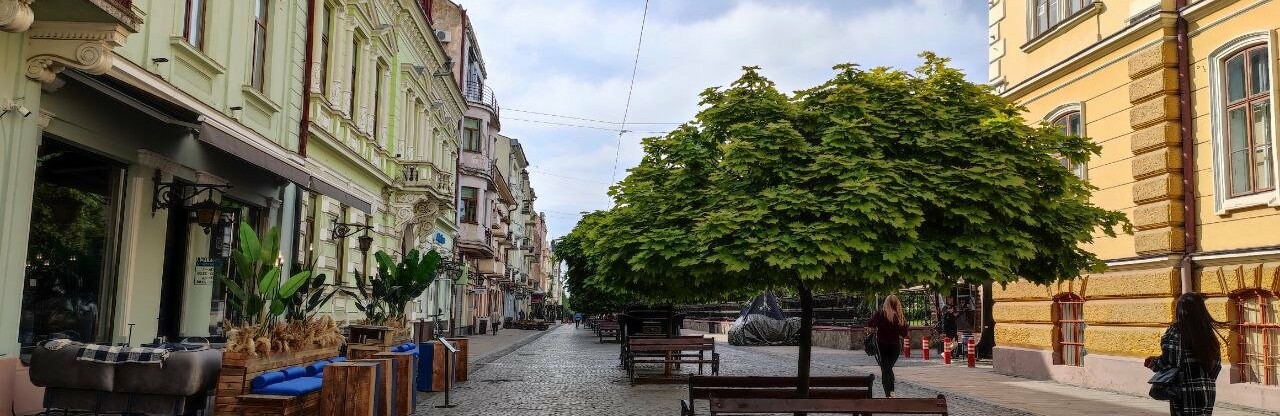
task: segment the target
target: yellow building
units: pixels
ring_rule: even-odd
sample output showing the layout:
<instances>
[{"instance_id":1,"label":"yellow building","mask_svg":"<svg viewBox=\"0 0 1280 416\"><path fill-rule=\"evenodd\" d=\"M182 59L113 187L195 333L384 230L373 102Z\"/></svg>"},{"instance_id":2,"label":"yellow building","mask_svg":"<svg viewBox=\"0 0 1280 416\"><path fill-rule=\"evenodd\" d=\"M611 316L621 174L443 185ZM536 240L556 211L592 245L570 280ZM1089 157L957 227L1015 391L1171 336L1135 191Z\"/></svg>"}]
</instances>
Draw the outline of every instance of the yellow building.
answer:
<instances>
[{"instance_id":1,"label":"yellow building","mask_svg":"<svg viewBox=\"0 0 1280 416\"><path fill-rule=\"evenodd\" d=\"M1048 287L1022 283L996 289L996 371L1145 395L1150 372L1141 366L1144 357L1159 354L1159 338L1173 318L1176 295L1193 290L1207 294L1211 311L1224 325L1224 368L1218 381L1218 401L1280 410L1280 355L1279 300L1280 191L1277 187L1274 108L1270 99L1277 91L1277 29L1280 25L1280 3L1268 0L990 0L990 81L1001 94L1026 106L1026 118L1057 124L1071 132L1087 136L1102 146L1102 154L1074 170L1095 185L1094 202L1102 207L1124 211L1134 223L1135 233L1114 238L1099 237L1087 247L1108 262L1108 270Z\"/></svg>"}]
</instances>

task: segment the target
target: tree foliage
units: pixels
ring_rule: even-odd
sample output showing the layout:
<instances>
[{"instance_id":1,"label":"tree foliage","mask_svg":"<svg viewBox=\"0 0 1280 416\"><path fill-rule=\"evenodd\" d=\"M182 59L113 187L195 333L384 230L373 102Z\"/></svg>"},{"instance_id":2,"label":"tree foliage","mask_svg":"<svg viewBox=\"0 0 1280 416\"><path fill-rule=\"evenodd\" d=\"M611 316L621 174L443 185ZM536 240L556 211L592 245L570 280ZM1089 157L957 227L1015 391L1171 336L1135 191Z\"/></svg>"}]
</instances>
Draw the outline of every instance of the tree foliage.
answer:
<instances>
[{"instance_id":1,"label":"tree foliage","mask_svg":"<svg viewBox=\"0 0 1280 416\"><path fill-rule=\"evenodd\" d=\"M595 226L605 213L601 211L592 213L586 214L571 233L555 241L554 248L554 260L565 262L567 266L564 275L566 288L570 295L566 302L573 311L588 314L599 314L617 311L628 303L623 291L612 288L601 286L599 282L592 280L595 271L585 245L591 238L595 238L596 230Z\"/></svg>"},{"instance_id":2,"label":"tree foliage","mask_svg":"<svg viewBox=\"0 0 1280 416\"><path fill-rule=\"evenodd\" d=\"M801 287L807 290L882 293L922 284L945 289L957 281L1006 283L1020 278L1046 284L1104 266L1098 257L1081 247L1095 236L1131 231L1123 213L1105 210L1088 202L1093 188L1062 165L1059 158L1083 164L1101 148L1085 138L1067 135L1044 123L1029 123L1020 116L1024 109L967 80L944 59L925 52L922 65L914 71L837 65L832 80L788 96L751 66L729 88L710 88L701 93L702 108L694 120L663 136L643 139L644 157L612 191L615 208L587 216L556 250L567 263L568 280L576 306L594 291L676 302L700 301L776 287Z\"/></svg>"}]
</instances>

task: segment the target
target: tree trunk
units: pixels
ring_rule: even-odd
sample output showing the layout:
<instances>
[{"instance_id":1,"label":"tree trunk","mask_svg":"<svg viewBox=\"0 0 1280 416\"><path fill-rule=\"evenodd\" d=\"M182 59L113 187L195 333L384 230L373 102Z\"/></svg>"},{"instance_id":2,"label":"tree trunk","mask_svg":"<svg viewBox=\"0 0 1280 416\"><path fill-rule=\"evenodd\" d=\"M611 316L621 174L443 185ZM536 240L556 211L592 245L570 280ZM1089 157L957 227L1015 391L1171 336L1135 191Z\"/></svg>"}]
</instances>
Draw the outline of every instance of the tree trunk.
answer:
<instances>
[{"instance_id":1,"label":"tree trunk","mask_svg":"<svg viewBox=\"0 0 1280 416\"><path fill-rule=\"evenodd\" d=\"M813 315L812 292L802 281L799 285L799 291L801 307L801 320L799 346L797 362L797 372L798 382L797 389L798 397L808 397L810 381L812 337Z\"/></svg>"}]
</instances>

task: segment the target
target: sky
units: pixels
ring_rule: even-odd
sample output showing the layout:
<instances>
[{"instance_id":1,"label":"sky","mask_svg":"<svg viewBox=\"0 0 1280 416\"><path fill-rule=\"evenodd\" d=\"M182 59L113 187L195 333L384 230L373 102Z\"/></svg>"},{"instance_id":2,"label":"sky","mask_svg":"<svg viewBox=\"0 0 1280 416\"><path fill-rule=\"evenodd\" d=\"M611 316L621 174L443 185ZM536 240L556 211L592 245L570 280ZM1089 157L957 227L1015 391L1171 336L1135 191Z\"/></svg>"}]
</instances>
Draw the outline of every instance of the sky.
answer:
<instances>
[{"instance_id":1,"label":"sky","mask_svg":"<svg viewBox=\"0 0 1280 416\"><path fill-rule=\"evenodd\" d=\"M698 110L698 93L708 87L725 86L740 76L742 66L758 66L784 93L815 86L830 78L835 64L850 62L866 67L885 66L909 69L919 65L918 53L928 50L949 58L974 82L986 81L986 0L649 0L647 15L645 0L460 0L474 25L489 80L499 102L502 134L520 140L530 163L530 178L536 194L535 209L547 214L549 240L568 234L583 212L609 208L608 186L622 179L641 158L640 140L691 120ZM634 65L643 15L645 23L638 65ZM629 132L618 135L625 112Z\"/></svg>"}]
</instances>

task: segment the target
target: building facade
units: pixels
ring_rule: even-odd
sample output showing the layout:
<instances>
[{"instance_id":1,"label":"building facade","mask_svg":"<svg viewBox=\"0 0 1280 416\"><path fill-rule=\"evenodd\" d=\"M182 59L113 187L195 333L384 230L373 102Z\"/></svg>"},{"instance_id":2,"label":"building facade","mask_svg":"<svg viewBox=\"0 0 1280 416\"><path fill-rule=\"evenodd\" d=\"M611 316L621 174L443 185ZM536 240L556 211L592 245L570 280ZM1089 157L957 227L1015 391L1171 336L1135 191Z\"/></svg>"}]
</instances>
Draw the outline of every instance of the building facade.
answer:
<instances>
[{"instance_id":1,"label":"building facade","mask_svg":"<svg viewBox=\"0 0 1280 416\"><path fill-rule=\"evenodd\" d=\"M0 364L0 413L39 411L41 394L30 382L21 361L37 342L60 336L97 343L143 343L158 338L221 337L229 303L218 276L231 276L230 251L237 243L236 224L245 223L262 234L273 228L282 235L279 259L286 269L314 266L335 284L352 285L357 274L369 275L371 253L382 250L397 256L411 249L434 249L453 259L457 234L456 199L461 125L467 105L441 35L432 26L430 2L411 0L270 0L214 1L103 0L68 2L0 0L0 193ZM438 280L418 304L414 319L451 307L458 281ZM359 319L348 299L335 299L326 309L341 321Z\"/></svg>"},{"instance_id":2,"label":"building facade","mask_svg":"<svg viewBox=\"0 0 1280 416\"><path fill-rule=\"evenodd\" d=\"M1114 238L1099 235L1086 247L1107 261L1108 270L1046 287L1020 282L995 290L996 345L994 360L998 372L1144 395L1150 373L1142 365L1143 357L1160 354L1159 338L1174 317L1174 299L1183 292L1202 292L1215 319L1223 321L1223 370L1218 381L1218 401L1280 410L1280 324L1278 320L1280 237L1267 231L1279 226L1280 192L1276 186L1275 112L1272 100L1276 90L1280 5L1269 1L1233 0L991 0L990 5L990 81L997 92L1026 106L1028 119L1056 125L1070 133L1090 137L1103 148L1100 156L1072 169L1096 187L1093 203L1127 213L1136 232Z\"/></svg>"}]
</instances>

